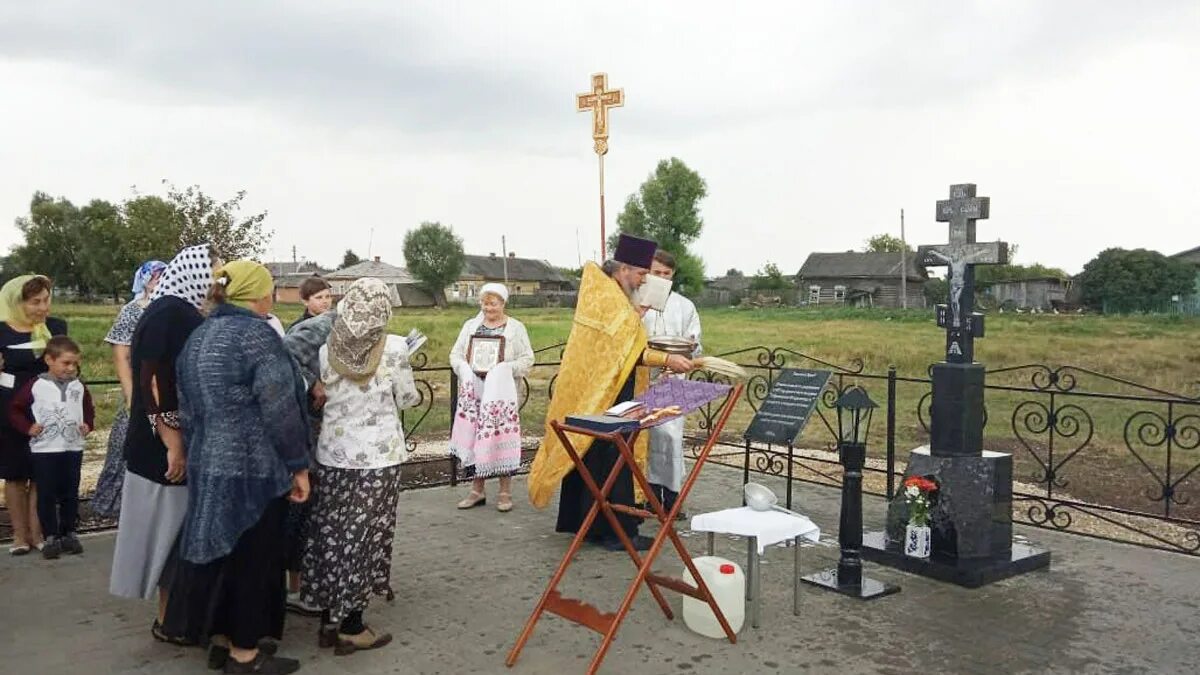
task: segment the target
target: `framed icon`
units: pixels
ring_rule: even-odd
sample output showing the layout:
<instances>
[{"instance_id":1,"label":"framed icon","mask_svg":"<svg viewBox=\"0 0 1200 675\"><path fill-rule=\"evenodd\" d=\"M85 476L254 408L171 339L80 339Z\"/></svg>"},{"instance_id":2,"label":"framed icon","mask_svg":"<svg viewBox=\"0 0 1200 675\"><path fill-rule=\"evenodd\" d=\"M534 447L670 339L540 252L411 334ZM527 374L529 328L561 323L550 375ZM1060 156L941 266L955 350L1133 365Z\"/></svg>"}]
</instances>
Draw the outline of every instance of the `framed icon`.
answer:
<instances>
[{"instance_id":1,"label":"framed icon","mask_svg":"<svg viewBox=\"0 0 1200 675\"><path fill-rule=\"evenodd\" d=\"M473 371L482 377L495 366L504 360L505 338L501 336L477 336L470 336L467 353L467 361Z\"/></svg>"}]
</instances>

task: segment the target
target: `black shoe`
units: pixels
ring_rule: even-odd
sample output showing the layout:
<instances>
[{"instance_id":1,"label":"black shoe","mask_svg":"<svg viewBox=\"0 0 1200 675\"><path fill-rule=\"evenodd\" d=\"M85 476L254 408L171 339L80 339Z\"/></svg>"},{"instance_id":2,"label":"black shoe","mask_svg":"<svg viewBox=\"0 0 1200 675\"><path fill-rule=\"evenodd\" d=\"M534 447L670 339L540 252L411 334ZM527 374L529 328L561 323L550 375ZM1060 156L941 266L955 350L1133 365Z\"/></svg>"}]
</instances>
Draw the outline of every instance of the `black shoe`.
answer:
<instances>
[{"instance_id":1,"label":"black shoe","mask_svg":"<svg viewBox=\"0 0 1200 675\"><path fill-rule=\"evenodd\" d=\"M215 670L222 669L229 660L230 648L226 646L210 645L208 655L208 669ZM278 644L272 640L264 639L259 642L258 647L260 653L269 656L274 656L278 650Z\"/></svg>"},{"instance_id":2,"label":"black shoe","mask_svg":"<svg viewBox=\"0 0 1200 675\"><path fill-rule=\"evenodd\" d=\"M161 624L156 619L151 628L152 637L157 641L178 646L188 647L197 646L197 642L187 638L170 636L165 633Z\"/></svg>"},{"instance_id":3,"label":"black shoe","mask_svg":"<svg viewBox=\"0 0 1200 675\"><path fill-rule=\"evenodd\" d=\"M224 666L223 673L273 675L287 675L301 669L299 660L280 657L265 654L261 649L255 659L246 663L241 663L232 658L228 659Z\"/></svg>"},{"instance_id":4,"label":"black shoe","mask_svg":"<svg viewBox=\"0 0 1200 675\"><path fill-rule=\"evenodd\" d=\"M72 555L82 554L84 549L78 538L73 532L66 535L59 540L62 553Z\"/></svg>"},{"instance_id":5,"label":"black shoe","mask_svg":"<svg viewBox=\"0 0 1200 675\"><path fill-rule=\"evenodd\" d=\"M634 549L640 551L645 551L649 549L653 543L653 539L642 535L636 535L630 539ZM624 551L625 549L620 539L616 537L601 539L599 544L609 551Z\"/></svg>"},{"instance_id":6,"label":"black shoe","mask_svg":"<svg viewBox=\"0 0 1200 675\"><path fill-rule=\"evenodd\" d=\"M48 560L57 559L63 551L62 545L58 538L48 538L44 543L42 550L43 557Z\"/></svg>"}]
</instances>

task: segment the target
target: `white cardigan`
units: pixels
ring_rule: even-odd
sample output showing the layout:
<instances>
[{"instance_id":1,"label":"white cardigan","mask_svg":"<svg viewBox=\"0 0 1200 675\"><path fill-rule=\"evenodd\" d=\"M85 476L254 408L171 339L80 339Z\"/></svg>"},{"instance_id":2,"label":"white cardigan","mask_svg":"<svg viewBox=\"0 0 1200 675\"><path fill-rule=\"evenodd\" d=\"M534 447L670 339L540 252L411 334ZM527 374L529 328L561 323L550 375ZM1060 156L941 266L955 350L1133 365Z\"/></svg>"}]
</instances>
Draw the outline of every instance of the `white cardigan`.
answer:
<instances>
[{"instance_id":1,"label":"white cardigan","mask_svg":"<svg viewBox=\"0 0 1200 675\"><path fill-rule=\"evenodd\" d=\"M520 378L526 375L534 365L535 357L526 329L521 322L509 315L504 331L505 343L504 360L511 364L515 378ZM482 315L477 316L465 322L449 355L450 367L456 371L466 361L466 352L470 337L475 334L483 320Z\"/></svg>"}]
</instances>

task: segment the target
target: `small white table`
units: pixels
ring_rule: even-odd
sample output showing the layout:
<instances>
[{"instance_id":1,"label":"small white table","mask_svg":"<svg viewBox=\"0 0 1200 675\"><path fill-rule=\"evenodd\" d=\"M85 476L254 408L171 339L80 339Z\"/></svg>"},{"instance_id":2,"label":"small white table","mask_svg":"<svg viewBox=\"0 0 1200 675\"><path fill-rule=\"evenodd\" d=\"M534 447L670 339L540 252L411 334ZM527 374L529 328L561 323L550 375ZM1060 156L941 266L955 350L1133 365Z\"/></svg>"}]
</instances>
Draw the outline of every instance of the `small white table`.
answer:
<instances>
[{"instance_id":1,"label":"small white table","mask_svg":"<svg viewBox=\"0 0 1200 675\"><path fill-rule=\"evenodd\" d=\"M707 554L712 555L714 551L714 534L721 533L748 537L747 556L747 601L750 605L751 627L758 628L760 624L761 581L759 559L767 547L780 542L792 540L794 547L793 596L793 613L799 616L800 608L799 596L800 578L800 540L805 539L815 542L819 540L820 528L803 515L794 515L774 510L760 512L745 506L694 515L691 521L691 530L707 532Z\"/></svg>"}]
</instances>

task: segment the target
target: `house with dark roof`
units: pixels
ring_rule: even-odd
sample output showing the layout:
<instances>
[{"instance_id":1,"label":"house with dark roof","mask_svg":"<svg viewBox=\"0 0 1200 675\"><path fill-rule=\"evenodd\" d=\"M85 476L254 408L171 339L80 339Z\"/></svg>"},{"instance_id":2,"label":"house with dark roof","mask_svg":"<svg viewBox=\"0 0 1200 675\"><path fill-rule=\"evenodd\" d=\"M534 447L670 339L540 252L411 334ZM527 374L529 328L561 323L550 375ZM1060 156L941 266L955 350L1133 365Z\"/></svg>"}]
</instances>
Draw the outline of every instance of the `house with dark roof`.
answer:
<instances>
[{"instance_id":1,"label":"house with dark roof","mask_svg":"<svg viewBox=\"0 0 1200 675\"><path fill-rule=\"evenodd\" d=\"M575 288L574 281L545 260L521 258L510 252L507 256L487 255L466 255L464 268L457 281L445 290L449 298L465 301L473 301L477 296L479 289L486 283L506 283L510 295L530 295L572 292Z\"/></svg>"},{"instance_id":2,"label":"house with dark roof","mask_svg":"<svg viewBox=\"0 0 1200 675\"><path fill-rule=\"evenodd\" d=\"M436 302L432 294L404 268L397 267L381 261L379 256L375 256L373 260L360 262L330 273L324 277L330 284L335 299L340 299L352 283L360 278L371 277L379 279L388 285L393 307L434 307Z\"/></svg>"},{"instance_id":3,"label":"house with dark roof","mask_svg":"<svg viewBox=\"0 0 1200 675\"><path fill-rule=\"evenodd\" d=\"M920 308L925 306L923 288L928 276L924 268L918 264L916 253L907 253L907 264L903 262L899 253L846 252L842 253L811 253L797 274L801 302L810 305L829 304L874 307L896 308L901 306L901 280L902 268L906 268L907 292L907 307Z\"/></svg>"},{"instance_id":4,"label":"house with dark roof","mask_svg":"<svg viewBox=\"0 0 1200 675\"><path fill-rule=\"evenodd\" d=\"M1195 308L1198 313L1200 313L1200 246L1172 255L1171 258L1192 264L1195 268L1196 274L1193 293L1183 301L1191 306Z\"/></svg>"},{"instance_id":5,"label":"house with dark roof","mask_svg":"<svg viewBox=\"0 0 1200 675\"><path fill-rule=\"evenodd\" d=\"M304 279L325 274L327 271L314 262L308 261L286 261L282 262L267 262L263 264L271 274L275 289L275 302L284 303L300 303L299 288Z\"/></svg>"}]
</instances>

